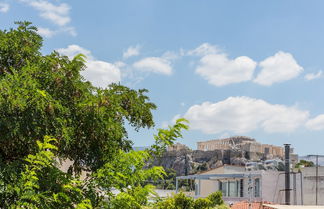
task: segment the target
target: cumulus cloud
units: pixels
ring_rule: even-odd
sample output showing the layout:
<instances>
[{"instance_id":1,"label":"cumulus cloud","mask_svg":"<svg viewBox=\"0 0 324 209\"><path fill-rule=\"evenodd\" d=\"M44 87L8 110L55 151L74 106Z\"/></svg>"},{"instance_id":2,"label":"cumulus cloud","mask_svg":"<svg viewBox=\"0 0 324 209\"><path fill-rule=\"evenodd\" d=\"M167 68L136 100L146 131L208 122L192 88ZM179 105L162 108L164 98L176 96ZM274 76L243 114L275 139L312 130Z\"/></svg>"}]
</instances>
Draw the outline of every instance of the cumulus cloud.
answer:
<instances>
[{"instance_id":1,"label":"cumulus cloud","mask_svg":"<svg viewBox=\"0 0 324 209\"><path fill-rule=\"evenodd\" d=\"M140 53L140 48L142 48L138 45L136 46L130 46L123 54L123 58L126 59L133 56L138 56Z\"/></svg>"},{"instance_id":2,"label":"cumulus cloud","mask_svg":"<svg viewBox=\"0 0 324 209\"><path fill-rule=\"evenodd\" d=\"M77 34L74 28L75 27L64 27L57 30L52 30L48 28L38 27L38 29L37 33L42 36L48 38L50 38L60 33L65 33L65 32L73 36L76 36Z\"/></svg>"},{"instance_id":3,"label":"cumulus cloud","mask_svg":"<svg viewBox=\"0 0 324 209\"><path fill-rule=\"evenodd\" d=\"M254 82L259 84L262 85L269 86L273 84L274 83L286 81L292 79L296 77L301 73L302 73L303 69L296 61L293 56L289 53L288 53L280 51L273 56L267 58L261 62L260 62L259 66L261 67L261 71L254 80Z\"/></svg>"},{"instance_id":4,"label":"cumulus cloud","mask_svg":"<svg viewBox=\"0 0 324 209\"><path fill-rule=\"evenodd\" d=\"M62 48L57 50L58 52L67 56L71 59L76 55L81 53L87 56L87 61L85 70L81 72L85 79L89 81L95 86L104 88L111 83L120 82L121 78L121 73L119 67L118 67L120 63L116 64L116 65L108 62L97 60L95 59L90 51L81 47L77 45L70 45L66 48Z\"/></svg>"},{"instance_id":5,"label":"cumulus cloud","mask_svg":"<svg viewBox=\"0 0 324 209\"><path fill-rule=\"evenodd\" d=\"M166 59L159 57L148 57L134 63L133 66L135 69L146 72L150 72L167 75L171 75L172 73L172 69L170 61Z\"/></svg>"},{"instance_id":6,"label":"cumulus cloud","mask_svg":"<svg viewBox=\"0 0 324 209\"><path fill-rule=\"evenodd\" d=\"M202 57L199 65L196 70L196 72L205 79L211 84L217 86L222 86L233 83L237 83L245 81L251 80L256 66L256 62L249 58L250 57L242 56L238 57L232 60L228 58L226 54L209 54Z\"/></svg>"},{"instance_id":7,"label":"cumulus cloud","mask_svg":"<svg viewBox=\"0 0 324 209\"><path fill-rule=\"evenodd\" d=\"M116 66L110 63L103 61L98 61L94 60L96 61L88 61L87 64L87 69L84 71L80 73L95 86L104 88L108 85L112 83L120 82L121 78L121 76L120 69Z\"/></svg>"},{"instance_id":8,"label":"cumulus cloud","mask_svg":"<svg viewBox=\"0 0 324 209\"><path fill-rule=\"evenodd\" d=\"M24 3L25 3L30 6L39 11L41 17L50 21L55 24L60 25L58 26L63 26L67 24L71 21L71 19L69 15L70 7L69 5L65 3L61 3L57 5L55 5L45 0L19 0Z\"/></svg>"},{"instance_id":9,"label":"cumulus cloud","mask_svg":"<svg viewBox=\"0 0 324 209\"><path fill-rule=\"evenodd\" d=\"M306 126L309 130L324 130L324 114L321 114L314 118L307 121Z\"/></svg>"},{"instance_id":10,"label":"cumulus cloud","mask_svg":"<svg viewBox=\"0 0 324 209\"><path fill-rule=\"evenodd\" d=\"M212 45L208 43L204 43L202 44L196 48L192 50L189 50L187 53L187 55L194 56L192 55L198 56L202 56L210 54L216 54L220 51L217 46Z\"/></svg>"},{"instance_id":11,"label":"cumulus cloud","mask_svg":"<svg viewBox=\"0 0 324 209\"><path fill-rule=\"evenodd\" d=\"M10 5L8 3L0 2L0 13L7 13L9 11L10 7Z\"/></svg>"},{"instance_id":12,"label":"cumulus cloud","mask_svg":"<svg viewBox=\"0 0 324 209\"><path fill-rule=\"evenodd\" d=\"M64 55L70 57L68 58L73 59L76 55L81 54L85 55L88 59L92 60L94 59L90 51L78 45L70 45L66 48L61 48L57 50L56 51Z\"/></svg>"},{"instance_id":13,"label":"cumulus cloud","mask_svg":"<svg viewBox=\"0 0 324 209\"><path fill-rule=\"evenodd\" d=\"M322 71L318 71L317 73L310 73L305 75L305 79L309 81L312 80L320 78L322 75Z\"/></svg>"},{"instance_id":14,"label":"cumulus cloud","mask_svg":"<svg viewBox=\"0 0 324 209\"><path fill-rule=\"evenodd\" d=\"M38 27L38 29L37 33L42 36L48 38L49 38L55 35L57 32L48 28Z\"/></svg>"},{"instance_id":15,"label":"cumulus cloud","mask_svg":"<svg viewBox=\"0 0 324 209\"><path fill-rule=\"evenodd\" d=\"M216 103L206 102L199 105L195 105L190 107L185 114L184 117L190 121L190 128L201 131L208 134L217 134L225 132L232 132L236 134L241 134L260 129L270 133L291 132L304 125L307 120L309 115L308 111L300 110L295 107L290 107L283 105L275 104L271 104L263 100L246 97L230 97L225 100Z\"/></svg>"}]
</instances>

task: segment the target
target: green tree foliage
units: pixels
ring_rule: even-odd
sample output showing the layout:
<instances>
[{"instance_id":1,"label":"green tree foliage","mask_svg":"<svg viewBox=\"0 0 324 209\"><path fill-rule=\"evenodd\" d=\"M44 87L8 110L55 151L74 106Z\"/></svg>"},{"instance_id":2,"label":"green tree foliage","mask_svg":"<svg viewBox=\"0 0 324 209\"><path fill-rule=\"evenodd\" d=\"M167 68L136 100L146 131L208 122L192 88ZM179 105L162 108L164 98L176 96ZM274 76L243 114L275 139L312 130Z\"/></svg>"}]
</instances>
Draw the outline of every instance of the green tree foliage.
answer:
<instances>
[{"instance_id":1,"label":"green tree foliage","mask_svg":"<svg viewBox=\"0 0 324 209\"><path fill-rule=\"evenodd\" d=\"M295 168L308 167L314 167L315 166L314 162L305 160L300 160L295 166Z\"/></svg>"},{"instance_id":2,"label":"green tree foliage","mask_svg":"<svg viewBox=\"0 0 324 209\"><path fill-rule=\"evenodd\" d=\"M172 145L176 139L182 137L181 131L188 128L186 119L178 119L175 124L167 129L160 129L154 137L155 143L151 148L144 151L131 151L132 140L127 139L126 122L136 130L153 127L152 111L157 107L146 97L147 89L136 90L117 84L112 84L104 88L96 88L89 82L85 81L80 72L85 69L85 60L83 55L78 55L71 60L67 57L54 52L48 55L41 55L42 38L36 33L37 29L28 22L17 22L18 28L0 31L0 208L81 208L136 209L148 204L148 198L154 194L154 187L146 182L164 178L166 174L162 167L155 167L149 164L154 157L162 155L168 145ZM192 199L180 194L171 202L184 208L193 207L194 203ZM73 165L68 172L64 172L58 168L58 160L72 159ZM199 200L196 204L203 205L214 200ZM80 179L80 175L83 170L88 172L86 179ZM114 193L117 189L118 194Z\"/></svg>"},{"instance_id":3,"label":"green tree foliage","mask_svg":"<svg viewBox=\"0 0 324 209\"><path fill-rule=\"evenodd\" d=\"M222 198L222 193L221 191L217 191L218 192L211 193L207 198L212 204L211 206L215 207L214 206L225 204L224 203L224 202Z\"/></svg>"},{"instance_id":4,"label":"green tree foliage","mask_svg":"<svg viewBox=\"0 0 324 209\"><path fill-rule=\"evenodd\" d=\"M200 198L196 199L196 200L191 197L186 196L184 193L180 192L180 193L174 195L161 201L156 203L153 207L153 208L160 209L216 209L220 208L225 209L229 207L225 206L223 201L221 192L216 192L211 194L206 198Z\"/></svg>"},{"instance_id":5,"label":"green tree foliage","mask_svg":"<svg viewBox=\"0 0 324 209\"><path fill-rule=\"evenodd\" d=\"M56 162L54 158L54 154L52 151L57 150L57 147L52 143L57 140L46 136L43 142L37 140L38 150L35 155L28 155L25 159L24 168L16 182L9 184L5 191L6 193L10 193L11 198L6 199L3 203L1 207L6 208L64 208L92 208L90 200L86 198L81 186L81 181L72 177L72 176L65 173L60 170L55 166Z\"/></svg>"},{"instance_id":6,"label":"green tree foliage","mask_svg":"<svg viewBox=\"0 0 324 209\"><path fill-rule=\"evenodd\" d=\"M193 209L199 209L210 208L212 204L212 202L207 198L199 198L195 200L193 205Z\"/></svg>"},{"instance_id":7,"label":"green tree foliage","mask_svg":"<svg viewBox=\"0 0 324 209\"><path fill-rule=\"evenodd\" d=\"M129 151L132 143L127 137L125 126L126 121L137 130L143 127L152 127L154 124L151 113L156 107L145 94L147 90L133 90L118 84L113 84L103 89L94 87L81 76L80 72L85 69L84 55L79 55L71 60L55 52L45 56L41 54L42 38L36 33L37 29L27 22L18 22L18 28L0 32L0 157L2 162L11 163L28 155L36 153L36 139L41 140L45 135L56 136L58 149L57 153L60 158L68 158L73 160L75 172L84 169L95 170L102 166L106 160L114 157L120 150Z\"/></svg>"}]
</instances>

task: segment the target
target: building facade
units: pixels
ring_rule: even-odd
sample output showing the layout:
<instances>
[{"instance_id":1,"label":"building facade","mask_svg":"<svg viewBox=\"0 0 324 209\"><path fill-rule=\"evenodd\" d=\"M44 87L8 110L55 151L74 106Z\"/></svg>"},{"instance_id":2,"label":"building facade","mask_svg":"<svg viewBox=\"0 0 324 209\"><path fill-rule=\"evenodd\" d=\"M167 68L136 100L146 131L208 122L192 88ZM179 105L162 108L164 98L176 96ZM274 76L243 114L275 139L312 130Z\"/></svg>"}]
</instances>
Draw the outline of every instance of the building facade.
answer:
<instances>
[{"instance_id":1,"label":"building facade","mask_svg":"<svg viewBox=\"0 0 324 209\"><path fill-rule=\"evenodd\" d=\"M177 177L177 181L184 179L193 179L195 182L195 198L206 197L210 194L216 191L222 191L224 201L229 204L243 201L260 202L265 201L277 204L285 204L285 173L283 172L272 170L268 170L246 171L243 167L226 165L198 175L196 175ZM290 186L289 190L290 198L290 204L295 205L324 205L324 167L309 167L307 168L302 168L299 172L290 172Z\"/></svg>"},{"instance_id":2,"label":"building facade","mask_svg":"<svg viewBox=\"0 0 324 209\"><path fill-rule=\"evenodd\" d=\"M179 143L175 143L177 144L174 144L170 146L167 147L167 151L175 151L186 150L190 150L189 147L186 146L186 145Z\"/></svg>"},{"instance_id":3,"label":"building facade","mask_svg":"<svg viewBox=\"0 0 324 209\"><path fill-rule=\"evenodd\" d=\"M232 137L223 139L209 140L210 141L197 142L197 149L200 150L204 151L219 150L227 150L232 149L245 151L255 153L262 153L271 158L272 157L279 157L283 158L284 154L284 150L283 147L272 145L266 144L262 144L251 138L243 136L235 136L237 137Z\"/></svg>"}]
</instances>

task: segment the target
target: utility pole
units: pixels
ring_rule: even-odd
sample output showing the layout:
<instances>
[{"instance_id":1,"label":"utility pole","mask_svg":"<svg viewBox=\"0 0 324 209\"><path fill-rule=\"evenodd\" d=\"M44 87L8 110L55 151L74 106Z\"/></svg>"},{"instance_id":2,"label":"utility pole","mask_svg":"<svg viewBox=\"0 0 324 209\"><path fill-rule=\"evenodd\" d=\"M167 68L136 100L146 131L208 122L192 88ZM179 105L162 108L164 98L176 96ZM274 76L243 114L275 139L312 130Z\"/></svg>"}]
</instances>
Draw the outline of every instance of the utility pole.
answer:
<instances>
[{"instance_id":1,"label":"utility pole","mask_svg":"<svg viewBox=\"0 0 324 209\"><path fill-rule=\"evenodd\" d=\"M285 150L285 205L290 205L290 144L284 144Z\"/></svg>"},{"instance_id":2,"label":"utility pole","mask_svg":"<svg viewBox=\"0 0 324 209\"><path fill-rule=\"evenodd\" d=\"M316 155L316 205L318 205L318 155Z\"/></svg>"}]
</instances>

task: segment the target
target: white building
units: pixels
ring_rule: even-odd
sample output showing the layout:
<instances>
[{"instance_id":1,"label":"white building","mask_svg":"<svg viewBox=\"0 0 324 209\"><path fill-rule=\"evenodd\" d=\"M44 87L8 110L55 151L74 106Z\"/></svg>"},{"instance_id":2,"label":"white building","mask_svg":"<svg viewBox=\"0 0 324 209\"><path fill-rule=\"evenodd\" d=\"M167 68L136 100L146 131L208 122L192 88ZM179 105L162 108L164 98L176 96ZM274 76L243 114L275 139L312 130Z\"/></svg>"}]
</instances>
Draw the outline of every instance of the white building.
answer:
<instances>
[{"instance_id":1,"label":"white building","mask_svg":"<svg viewBox=\"0 0 324 209\"><path fill-rule=\"evenodd\" d=\"M226 165L219 168L197 175L177 177L177 182L183 179L195 179L195 197L206 197L211 193L217 191L222 191L225 202L232 203L243 201L258 201L256 202L266 201L279 204L285 204L285 173L273 170L266 170L246 171L244 167ZM324 167L319 168L318 177L315 176L315 167L303 168L300 173L290 173L290 203L296 205L316 205L316 190L317 192L317 201L318 205L324 205L324 192Z\"/></svg>"}]
</instances>

